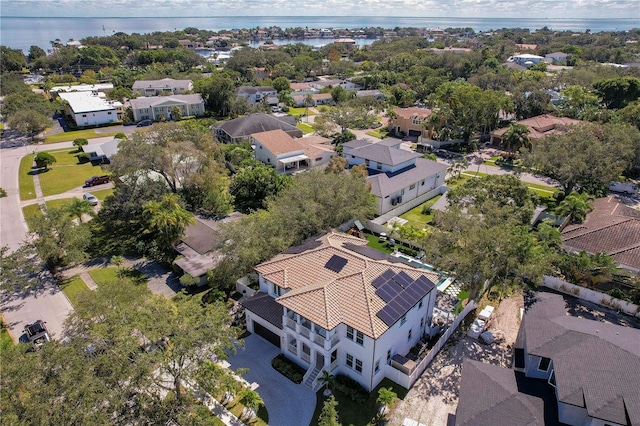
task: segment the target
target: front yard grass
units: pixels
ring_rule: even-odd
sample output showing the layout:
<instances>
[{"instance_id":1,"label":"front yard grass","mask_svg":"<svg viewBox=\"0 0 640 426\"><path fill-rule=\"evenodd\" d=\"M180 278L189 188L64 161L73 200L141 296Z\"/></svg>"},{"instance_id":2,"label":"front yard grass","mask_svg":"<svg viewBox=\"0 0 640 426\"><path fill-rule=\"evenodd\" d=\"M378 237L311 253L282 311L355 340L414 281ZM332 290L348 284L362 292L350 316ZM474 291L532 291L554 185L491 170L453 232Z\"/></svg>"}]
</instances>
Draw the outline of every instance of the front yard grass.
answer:
<instances>
[{"instance_id":1,"label":"front yard grass","mask_svg":"<svg viewBox=\"0 0 640 426\"><path fill-rule=\"evenodd\" d=\"M65 149L50 152L56 159L56 163L51 166L48 171L39 174L42 191L45 197L62 193L83 185L85 180L95 175L105 174L100 166L94 166L90 163L79 164L76 157L77 151L74 149Z\"/></svg>"},{"instance_id":2,"label":"front yard grass","mask_svg":"<svg viewBox=\"0 0 640 426\"><path fill-rule=\"evenodd\" d=\"M305 123L298 123L296 127L303 131L305 133L310 133L314 132L314 128L310 125Z\"/></svg>"},{"instance_id":3,"label":"front yard grass","mask_svg":"<svg viewBox=\"0 0 640 426\"><path fill-rule=\"evenodd\" d=\"M311 108L299 107L293 107L289 108L288 114L294 116L301 116L305 115L312 116L317 114L311 110Z\"/></svg>"},{"instance_id":4,"label":"front yard grass","mask_svg":"<svg viewBox=\"0 0 640 426\"><path fill-rule=\"evenodd\" d=\"M384 139L388 137L389 133L388 129L383 126L379 128L372 130L366 132L367 135L380 139Z\"/></svg>"},{"instance_id":5,"label":"front yard grass","mask_svg":"<svg viewBox=\"0 0 640 426\"><path fill-rule=\"evenodd\" d=\"M363 404L359 404L351 400L351 398L339 392L334 392L335 398L338 402L337 410L341 424L345 425L362 426L371 426L379 424L380 419L378 413L378 405L376 401L378 397L378 390L383 387L390 387L397 395L399 399L403 399L409 391L386 378L370 393L368 400ZM323 395L323 389L317 392L316 396L317 400L316 404L316 408L312 419L311 426L318 426L317 420L322 411L323 405L326 399Z\"/></svg>"},{"instance_id":6,"label":"front yard grass","mask_svg":"<svg viewBox=\"0 0 640 426\"><path fill-rule=\"evenodd\" d=\"M254 418L248 421L243 421L244 424L252 426L268 426L268 413L266 407L263 406L258 409L257 414ZM244 407L239 401L240 397L238 396L233 401L226 405L226 408L237 417L240 418Z\"/></svg>"},{"instance_id":7,"label":"front yard grass","mask_svg":"<svg viewBox=\"0 0 640 426\"><path fill-rule=\"evenodd\" d=\"M372 247L380 251L390 254L393 252L393 249L388 247L386 241L382 242L379 242L379 237L373 234L368 233L364 233L368 241L368 246Z\"/></svg>"},{"instance_id":8,"label":"front yard grass","mask_svg":"<svg viewBox=\"0 0 640 426\"><path fill-rule=\"evenodd\" d=\"M24 218L27 223L28 226L30 222L30 221L35 218L42 215L42 212L38 203L34 203L23 207L22 209ZM30 225L29 228L31 228Z\"/></svg>"},{"instance_id":9,"label":"front yard grass","mask_svg":"<svg viewBox=\"0 0 640 426\"><path fill-rule=\"evenodd\" d=\"M113 188L108 188L110 189L106 189L95 191L92 190L91 193L92 194L97 197L100 201L104 201L108 196L112 195L114 191Z\"/></svg>"},{"instance_id":10,"label":"front yard grass","mask_svg":"<svg viewBox=\"0 0 640 426\"><path fill-rule=\"evenodd\" d=\"M11 337L4 323L4 321L3 320L0 326L0 352L4 352L6 350L10 347L14 345L13 339Z\"/></svg>"},{"instance_id":11,"label":"front yard grass","mask_svg":"<svg viewBox=\"0 0 640 426\"><path fill-rule=\"evenodd\" d=\"M114 136L117 132L96 133L94 129L82 129L84 130L79 130L67 132L52 134L45 137L44 142L46 144L51 144L61 142L72 141L78 138L83 138L88 139L100 137L105 137Z\"/></svg>"},{"instance_id":12,"label":"front yard grass","mask_svg":"<svg viewBox=\"0 0 640 426\"><path fill-rule=\"evenodd\" d=\"M34 199L36 198L35 187L33 179L33 175L31 174L32 170L34 155L32 154L28 154L22 158L19 167L19 189L20 199L24 201Z\"/></svg>"},{"instance_id":13,"label":"front yard grass","mask_svg":"<svg viewBox=\"0 0 640 426\"><path fill-rule=\"evenodd\" d=\"M61 289L72 304L77 307L79 295L87 291L90 291L82 279L78 275L66 280L60 284Z\"/></svg>"},{"instance_id":14,"label":"front yard grass","mask_svg":"<svg viewBox=\"0 0 640 426\"><path fill-rule=\"evenodd\" d=\"M119 279L124 279L135 285L145 285L146 287L147 280L143 273L134 269L126 267L121 267L121 278L118 277L118 268L109 266L104 268L99 268L88 271L89 275L91 276L98 286L106 286L118 283Z\"/></svg>"}]
</instances>

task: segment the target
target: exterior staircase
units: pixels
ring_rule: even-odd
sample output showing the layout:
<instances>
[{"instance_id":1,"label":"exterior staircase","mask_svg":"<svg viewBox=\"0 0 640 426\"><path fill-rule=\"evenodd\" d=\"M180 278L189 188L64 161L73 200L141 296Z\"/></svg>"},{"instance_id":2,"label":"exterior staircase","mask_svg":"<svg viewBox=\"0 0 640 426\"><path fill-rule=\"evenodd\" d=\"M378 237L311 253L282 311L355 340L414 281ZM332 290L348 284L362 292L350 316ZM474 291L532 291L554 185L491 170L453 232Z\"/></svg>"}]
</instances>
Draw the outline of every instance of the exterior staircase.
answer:
<instances>
[{"instance_id":1,"label":"exterior staircase","mask_svg":"<svg viewBox=\"0 0 640 426\"><path fill-rule=\"evenodd\" d=\"M312 372L307 375L303 383L307 387L315 392L318 390L321 385L320 384L316 382L316 379L320 373L322 369L321 367L316 365L317 366L314 366Z\"/></svg>"}]
</instances>

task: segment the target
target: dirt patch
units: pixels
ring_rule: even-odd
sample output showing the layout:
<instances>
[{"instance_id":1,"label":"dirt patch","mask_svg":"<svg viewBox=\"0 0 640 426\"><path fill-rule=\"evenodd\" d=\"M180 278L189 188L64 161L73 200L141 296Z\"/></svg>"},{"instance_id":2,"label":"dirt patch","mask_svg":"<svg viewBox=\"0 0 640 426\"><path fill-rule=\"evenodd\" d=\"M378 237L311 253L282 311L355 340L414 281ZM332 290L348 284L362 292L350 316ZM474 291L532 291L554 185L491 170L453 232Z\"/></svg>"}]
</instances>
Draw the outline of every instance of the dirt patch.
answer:
<instances>
[{"instance_id":1,"label":"dirt patch","mask_svg":"<svg viewBox=\"0 0 640 426\"><path fill-rule=\"evenodd\" d=\"M523 297L519 295L503 300L495 311L487 326L497 340L491 345L486 345L466 336L468 329L464 322L410 390L404 399L398 403L390 415L389 426L401 426L406 417L428 426L442 426L447 425L449 417L454 414L457 406L462 363L465 358L476 360L505 367L510 367L512 358L512 349L517 335L520 322L520 310L523 306ZM473 318L471 313L468 318Z\"/></svg>"}]
</instances>

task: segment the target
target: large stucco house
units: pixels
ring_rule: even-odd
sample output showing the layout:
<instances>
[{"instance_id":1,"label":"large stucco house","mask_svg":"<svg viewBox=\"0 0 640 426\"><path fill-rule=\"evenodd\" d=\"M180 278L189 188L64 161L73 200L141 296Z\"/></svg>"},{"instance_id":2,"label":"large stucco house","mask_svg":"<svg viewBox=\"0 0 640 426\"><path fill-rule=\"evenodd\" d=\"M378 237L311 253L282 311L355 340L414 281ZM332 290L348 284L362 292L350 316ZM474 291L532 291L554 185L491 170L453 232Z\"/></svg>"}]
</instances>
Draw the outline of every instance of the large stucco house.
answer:
<instances>
[{"instance_id":1,"label":"large stucco house","mask_svg":"<svg viewBox=\"0 0 640 426\"><path fill-rule=\"evenodd\" d=\"M200 94L188 94L186 95L143 97L135 99L130 99L128 102L136 122L149 119L154 121L162 119L171 120L176 118L173 115L173 107L179 107L181 116L199 116L204 114L205 110L204 101Z\"/></svg>"},{"instance_id":2,"label":"large stucco house","mask_svg":"<svg viewBox=\"0 0 640 426\"><path fill-rule=\"evenodd\" d=\"M255 158L260 161L275 168L281 173L307 169L328 163L329 159L337 154L330 143L330 139L314 136L303 138L294 138L281 129L277 129L269 131L256 133L251 135L254 148Z\"/></svg>"},{"instance_id":3,"label":"large stucco house","mask_svg":"<svg viewBox=\"0 0 640 426\"><path fill-rule=\"evenodd\" d=\"M135 81L132 87L133 91L138 93L142 96L149 97L156 96L179 95L193 90L193 82L190 80L179 80L168 78L157 80L143 80Z\"/></svg>"},{"instance_id":4,"label":"large stucco house","mask_svg":"<svg viewBox=\"0 0 640 426\"><path fill-rule=\"evenodd\" d=\"M385 377L393 378L397 372L391 362L395 354L405 354L425 336L432 334L431 325L436 296L437 274L421 268L412 267L398 259L367 246L367 240L332 231L310 239L299 246L293 247L256 267L259 279L259 291L243 301L249 331L258 334L280 348L283 354L307 370L304 383L315 389L320 388L317 379L323 369L334 375L341 374L349 376L371 392Z\"/></svg>"},{"instance_id":5,"label":"large stucco house","mask_svg":"<svg viewBox=\"0 0 640 426\"><path fill-rule=\"evenodd\" d=\"M118 101L110 100L106 99L105 94L101 92L82 91L80 92L59 92L58 95L64 102L64 107L66 116L74 120L77 126L81 127L90 126L97 126L117 122L122 119L123 105Z\"/></svg>"},{"instance_id":6,"label":"large stucco house","mask_svg":"<svg viewBox=\"0 0 640 426\"><path fill-rule=\"evenodd\" d=\"M371 193L376 196L377 214L381 215L419 198L423 202L445 190L445 177L447 166L427 159L421 158L421 154L400 148L402 141L391 139L385 141L374 143L363 140L356 140L343 144L343 156L349 160L349 167L362 164L366 165L368 175L367 180L371 185Z\"/></svg>"},{"instance_id":7,"label":"large stucco house","mask_svg":"<svg viewBox=\"0 0 640 426\"><path fill-rule=\"evenodd\" d=\"M245 98L250 105L255 105L265 100L270 105L277 105L278 101L277 95L277 91L273 87L267 86L241 86L236 89L236 93L238 97Z\"/></svg>"},{"instance_id":8,"label":"large stucco house","mask_svg":"<svg viewBox=\"0 0 640 426\"><path fill-rule=\"evenodd\" d=\"M422 136L425 129L425 124L432 114L432 110L428 109L411 107L412 108L395 108L394 113L389 119L388 127L389 131L398 135L414 137L417 138Z\"/></svg>"}]
</instances>

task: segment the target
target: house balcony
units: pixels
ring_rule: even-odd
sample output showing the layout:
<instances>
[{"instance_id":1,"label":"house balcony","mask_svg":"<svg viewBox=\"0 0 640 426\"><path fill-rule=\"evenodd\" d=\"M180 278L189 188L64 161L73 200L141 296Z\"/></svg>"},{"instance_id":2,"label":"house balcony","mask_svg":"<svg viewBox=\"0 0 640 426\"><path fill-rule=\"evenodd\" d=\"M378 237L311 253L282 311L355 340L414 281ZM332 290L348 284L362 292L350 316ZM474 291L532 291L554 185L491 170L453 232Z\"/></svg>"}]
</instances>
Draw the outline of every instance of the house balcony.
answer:
<instances>
[{"instance_id":1,"label":"house balcony","mask_svg":"<svg viewBox=\"0 0 640 426\"><path fill-rule=\"evenodd\" d=\"M285 322L284 322L287 327L295 331L296 331L296 327L297 323L292 319L285 317Z\"/></svg>"},{"instance_id":2,"label":"house balcony","mask_svg":"<svg viewBox=\"0 0 640 426\"><path fill-rule=\"evenodd\" d=\"M310 330L305 327L300 327L299 332L301 335L307 338L310 338Z\"/></svg>"},{"instance_id":3,"label":"house balcony","mask_svg":"<svg viewBox=\"0 0 640 426\"><path fill-rule=\"evenodd\" d=\"M330 365L329 371L330 373L334 371L338 366L338 360L334 360Z\"/></svg>"},{"instance_id":4,"label":"house balcony","mask_svg":"<svg viewBox=\"0 0 640 426\"><path fill-rule=\"evenodd\" d=\"M311 364L311 359L310 354L307 354L303 352L301 355L301 359L307 363Z\"/></svg>"}]
</instances>

